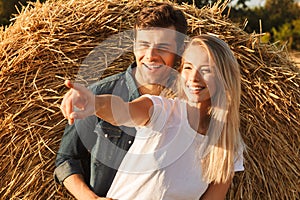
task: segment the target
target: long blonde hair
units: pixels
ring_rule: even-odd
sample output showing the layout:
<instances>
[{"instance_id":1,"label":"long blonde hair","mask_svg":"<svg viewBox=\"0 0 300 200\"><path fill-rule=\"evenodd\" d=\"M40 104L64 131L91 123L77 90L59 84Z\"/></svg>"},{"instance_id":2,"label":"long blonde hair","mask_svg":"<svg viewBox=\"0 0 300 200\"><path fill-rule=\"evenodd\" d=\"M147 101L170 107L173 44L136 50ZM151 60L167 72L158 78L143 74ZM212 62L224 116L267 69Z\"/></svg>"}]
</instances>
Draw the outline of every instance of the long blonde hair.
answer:
<instances>
[{"instance_id":1,"label":"long blonde hair","mask_svg":"<svg viewBox=\"0 0 300 200\"><path fill-rule=\"evenodd\" d=\"M214 70L216 79L216 83L218 87L216 93L211 98L211 116L209 128L206 134L207 138L205 145L206 152L201 155L202 169L203 178L208 182L214 182L216 183L225 182L232 177L233 171L234 159L243 146L243 142L239 130L240 119L239 110L241 90L240 75L239 65L228 45L223 41L216 37L208 35L201 35L192 38L186 49L192 46L197 46L205 48L208 52L209 58L214 65ZM178 91L179 98L186 98L182 89ZM182 64L179 70L181 72L182 68Z\"/></svg>"}]
</instances>

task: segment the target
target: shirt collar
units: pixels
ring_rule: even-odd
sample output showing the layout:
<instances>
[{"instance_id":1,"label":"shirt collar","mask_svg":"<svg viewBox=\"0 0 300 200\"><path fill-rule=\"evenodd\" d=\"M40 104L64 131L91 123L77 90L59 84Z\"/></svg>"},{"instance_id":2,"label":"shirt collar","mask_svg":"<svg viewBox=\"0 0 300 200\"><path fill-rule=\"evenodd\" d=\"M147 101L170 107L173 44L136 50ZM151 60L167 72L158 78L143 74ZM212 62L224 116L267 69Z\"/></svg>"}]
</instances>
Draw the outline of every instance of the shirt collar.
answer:
<instances>
[{"instance_id":1,"label":"shirt collar","mask_svg":"<svg viewBox=\"0 0 300 200\"><path fill-rule=\"evenodd\" d=\"M137 85L135 81L134 74L133 74L135 69L137 66L136 62L134 62L128 67L125 73L126 82L129 93L129 101L131 101L137 98L142 95L139 92ZM174 83L176 80L178 73L177 71L173 70L172 70L166 86L172 90L174 90Z\"/></svg>"},{"instance_id":2,"label":"shirt collar","mask_svg":"<svg viewBox=\"0 0 300 200\"><path fill-rule=\"evenodd\" d=\"M131 101L137 98L142 95L138 92L138 88L135 81L133 72L137 65L136 66L136 62L135 62L131 64L127 69L125 73L126 82L129 93L129 101Z\"/></svg>"}]
</instances>

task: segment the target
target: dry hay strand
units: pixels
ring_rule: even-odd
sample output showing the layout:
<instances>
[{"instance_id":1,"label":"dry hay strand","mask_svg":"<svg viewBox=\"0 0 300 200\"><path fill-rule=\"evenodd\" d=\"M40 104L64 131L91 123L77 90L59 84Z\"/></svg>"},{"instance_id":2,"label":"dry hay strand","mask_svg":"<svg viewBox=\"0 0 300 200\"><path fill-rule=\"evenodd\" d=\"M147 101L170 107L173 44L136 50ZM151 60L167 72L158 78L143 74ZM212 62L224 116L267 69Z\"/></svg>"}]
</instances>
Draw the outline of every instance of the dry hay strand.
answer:
<instances>
[{"instance_id":1,"label":"dry hay strand","mask_svg":"<svg viewBox=\"0 0 300 200\"><path fill-rule=\"evenodd\" d=\"M84 83L92 82L99 79L99 75L105 76L122 71L134 60L131 52L125 54L110 65L105 59L92 61L96 63L91 66L78 77L77 73L86 56L98 45L107 38L123 31L132 29L136 15L142 7L147 6L152 2L124 1L111 0L104 1L90 0L54 1L50 0L43 4L35 3L23 9L20 14L16 17L12 26L0 29L0 63L1 67L0 76L0 93L1 97L0 118L0 139L1 165L0 170L1 178L0 193L1 199L72 199L71 195L63 188L54 183L53 176L55 153L58 149L60 141L66 123L58 107L66 90L63 84L65 79L70 78L76 79ZM244 24L233 24L224 13L227 2L199 9L189 5L176 6L184 11L188 20L190 36L205 33L216 35L228 43L238 59L241 66L242 79L241 126L241 132L248 147L245 153L245 172L237 173L226 199L297 199L299 192L299 145L299 134L300 130L299 117L300 98L299 83L299 71L289 59L284 47L280 49L271 44L265 45L259 43L260 35L256 34L248 34L243 31ZM114 51L104 51L104 59Z\"/></svg>"}]
</instances>

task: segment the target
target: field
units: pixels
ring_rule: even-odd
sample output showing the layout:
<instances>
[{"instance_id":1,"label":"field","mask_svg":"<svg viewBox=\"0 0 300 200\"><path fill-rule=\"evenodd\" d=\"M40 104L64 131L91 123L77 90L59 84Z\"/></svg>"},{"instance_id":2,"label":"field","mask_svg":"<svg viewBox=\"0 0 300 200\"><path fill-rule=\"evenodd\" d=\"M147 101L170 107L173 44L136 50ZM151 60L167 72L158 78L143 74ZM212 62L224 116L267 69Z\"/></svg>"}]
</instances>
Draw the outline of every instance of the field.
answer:
<instances>
[{"instance_id":1,"label":"field","mask_svg":"<svg viewBox=\"0 0 300 200\"><path fill-rule=\"evenodd\" d=\"M300 68L300 51L296 52L297 51L294 51L290 53L291 59L296 63L299 68Z\"/></svg>"}]
</instances>

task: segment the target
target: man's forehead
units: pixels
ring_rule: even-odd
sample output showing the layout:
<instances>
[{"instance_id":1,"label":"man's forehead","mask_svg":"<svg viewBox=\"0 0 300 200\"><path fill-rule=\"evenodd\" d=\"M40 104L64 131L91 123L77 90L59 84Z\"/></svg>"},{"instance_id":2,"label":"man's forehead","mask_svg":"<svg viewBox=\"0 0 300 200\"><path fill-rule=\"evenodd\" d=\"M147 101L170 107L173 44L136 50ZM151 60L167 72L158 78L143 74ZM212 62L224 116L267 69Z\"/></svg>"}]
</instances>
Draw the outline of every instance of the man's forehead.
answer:
<instances>
[{"instance_id":1,"label":"man's forehead","mask_svg":"<svg viewBox=\"0 0 300 200\"><path fill-rule=\"evenodd\" d=\"M155 41L159 42L161 41L165 43L175 42L176 36L176 30L167 28L151 27L153 28L138 28L136 34L137 43L139 41Z\"/></svg>"},{"instance_id":2,"label":"man's forehead","mask_svg":"<svg viewBox=\"0 0 300 200\"><path fill-rule=\"evenodd\" d=\"M152 32L156 32L170 34L170 33L172 34L176 34L176 31L174 27L163 28L161 27L150 27L146 28L136 28L137 33L143 33Z\"/></svg>"}]
</instances>

